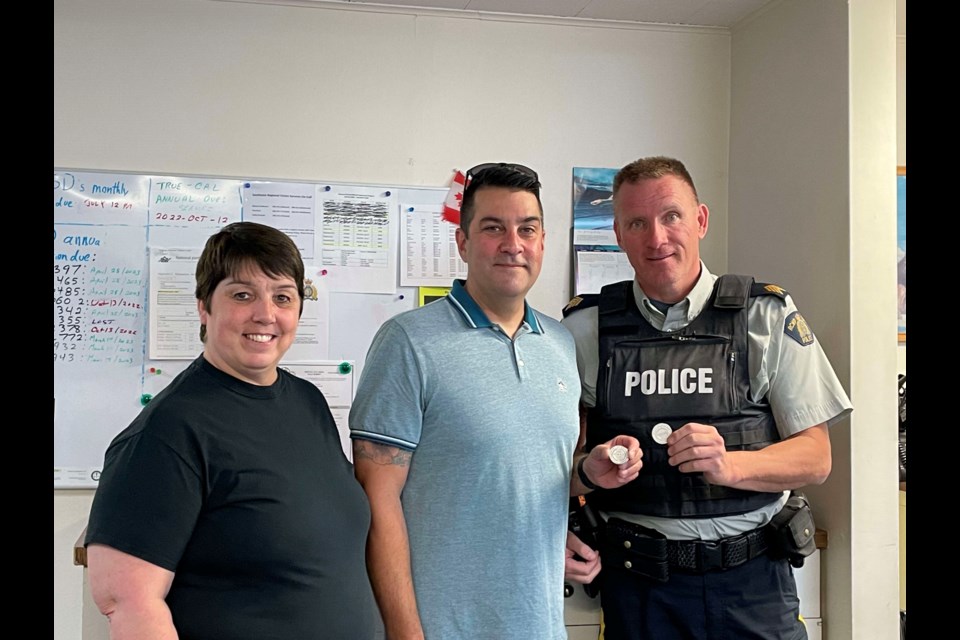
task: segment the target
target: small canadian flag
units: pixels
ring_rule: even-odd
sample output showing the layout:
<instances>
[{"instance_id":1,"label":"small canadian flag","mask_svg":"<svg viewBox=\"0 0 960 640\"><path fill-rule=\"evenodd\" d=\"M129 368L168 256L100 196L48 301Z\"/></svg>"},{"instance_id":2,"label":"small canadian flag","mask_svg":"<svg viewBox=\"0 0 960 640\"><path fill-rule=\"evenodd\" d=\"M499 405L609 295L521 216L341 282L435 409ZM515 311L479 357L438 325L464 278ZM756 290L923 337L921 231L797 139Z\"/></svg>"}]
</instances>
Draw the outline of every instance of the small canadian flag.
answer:
<instances>
[{"instance_id":1,"label":"small canadian flag","mask_svg":"<svg viewBox=\"0 0 960 640\"><path fill-rule=\"evenodd\" d=\"M462 172L458 170L455 175L452 182L444 203L442 218L445 220L454 224L459 224L460 220L460 211L465 185L465 176Z\"/></svg>"}]
</instances>

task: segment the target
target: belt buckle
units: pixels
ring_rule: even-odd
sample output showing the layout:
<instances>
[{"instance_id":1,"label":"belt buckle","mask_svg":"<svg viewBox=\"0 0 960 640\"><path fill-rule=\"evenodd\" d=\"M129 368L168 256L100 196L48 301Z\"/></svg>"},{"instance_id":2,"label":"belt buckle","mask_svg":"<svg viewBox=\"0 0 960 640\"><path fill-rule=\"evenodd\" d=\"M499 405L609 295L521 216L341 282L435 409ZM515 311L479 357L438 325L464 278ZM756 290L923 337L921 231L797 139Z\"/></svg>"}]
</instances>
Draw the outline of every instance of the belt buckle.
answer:
<instances>
[{"instance_id":1,"label":"belt buckle","mask_svg":"<svg viewBox=\"0 0 960 640\"><path fill-rule=\"evenodd\" d=\"M703 541L698 545L699 549L699 557L698 566L699 571L704 572L715 570L720 570L724 568L723 557L723 545L722 541Z\"/></svg>"}]
</instances>

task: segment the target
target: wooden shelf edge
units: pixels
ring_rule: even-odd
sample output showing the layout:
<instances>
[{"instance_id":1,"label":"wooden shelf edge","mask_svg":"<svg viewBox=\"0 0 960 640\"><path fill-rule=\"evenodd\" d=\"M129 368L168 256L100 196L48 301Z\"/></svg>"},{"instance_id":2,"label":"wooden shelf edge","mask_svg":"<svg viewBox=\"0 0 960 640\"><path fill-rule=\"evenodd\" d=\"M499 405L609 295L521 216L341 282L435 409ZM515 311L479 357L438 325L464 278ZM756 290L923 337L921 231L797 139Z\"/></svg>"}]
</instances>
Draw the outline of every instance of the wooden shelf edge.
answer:
<instances>
[{"instance_id":1,"label":"wooden shelf edge","mask_svg":"<svg viewBox=\"0 0 960 640\"><path fill-rule=\"evenodd\" d=\"M86 527L85 527L78 538L74 545L73 554L73 561L75 566L87 567L87 557L86 548L84 545L84 541L86 534Z\"/></svg>"},{"instance_id":2,"label":"wooden shelf edge","mask_svg":"<svg viewBox=\"0 0 960 640\"><path fill-rule=\"evenodd\" d=\"M816 528L814 537L817 550L818 549L826 549L828 545L828 535L827 531L823 529Z\"/></svg>"}]
</instances>

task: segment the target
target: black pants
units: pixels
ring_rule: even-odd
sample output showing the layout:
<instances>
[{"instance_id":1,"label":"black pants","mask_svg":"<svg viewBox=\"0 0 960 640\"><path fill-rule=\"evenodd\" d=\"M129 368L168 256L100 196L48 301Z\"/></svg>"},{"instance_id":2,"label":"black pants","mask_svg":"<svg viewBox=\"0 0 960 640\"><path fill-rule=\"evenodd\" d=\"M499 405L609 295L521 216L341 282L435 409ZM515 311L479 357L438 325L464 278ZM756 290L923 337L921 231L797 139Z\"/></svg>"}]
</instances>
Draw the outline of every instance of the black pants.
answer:
<instances>
[{"instance_id":1,"label":"black pants","mask_svg":"<svg viewBox=\"0 0 960 640\"><path fill-rule=\"evenodd\" d=\"M762 555L736 568L694 575L673 571L667 583L655 582L619 567L605 565L602 574L601 604L603 611L605 640L806 640L806 628L799 619L799 601L792 569L786 560L772 560L766 555Z\"/></svg>"}]
</instances>

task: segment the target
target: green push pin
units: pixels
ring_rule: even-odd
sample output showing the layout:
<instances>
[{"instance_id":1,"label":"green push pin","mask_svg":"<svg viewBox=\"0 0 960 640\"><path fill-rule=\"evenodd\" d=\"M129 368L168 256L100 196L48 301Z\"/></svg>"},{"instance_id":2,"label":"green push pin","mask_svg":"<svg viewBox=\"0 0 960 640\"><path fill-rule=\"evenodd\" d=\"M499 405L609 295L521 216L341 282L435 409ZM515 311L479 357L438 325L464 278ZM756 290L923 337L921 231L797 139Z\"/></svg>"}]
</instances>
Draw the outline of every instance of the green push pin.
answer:
<instances>
[{"instance_id":1,"label":"green push pin","mask_svg":"<svg viewBox=\"0 0 960 640\"><path fill-rule=\"evenodd\" d=\"M339 373L344 374L349 374L352 370L352 365L347 362L343 362L339 364L338 369Z\"/></svg>"},{"instance_id":2,"label":"green push pin","mask_svg":"<svg viewBox=\"0 0 960 640\"><path fill-rule=\"evenodd\" d=\"M153 398L152 394L147 393L143 393L140 398L140 402L142 406L146 406L152 399Z\"/></svg>"}]
</instances>

